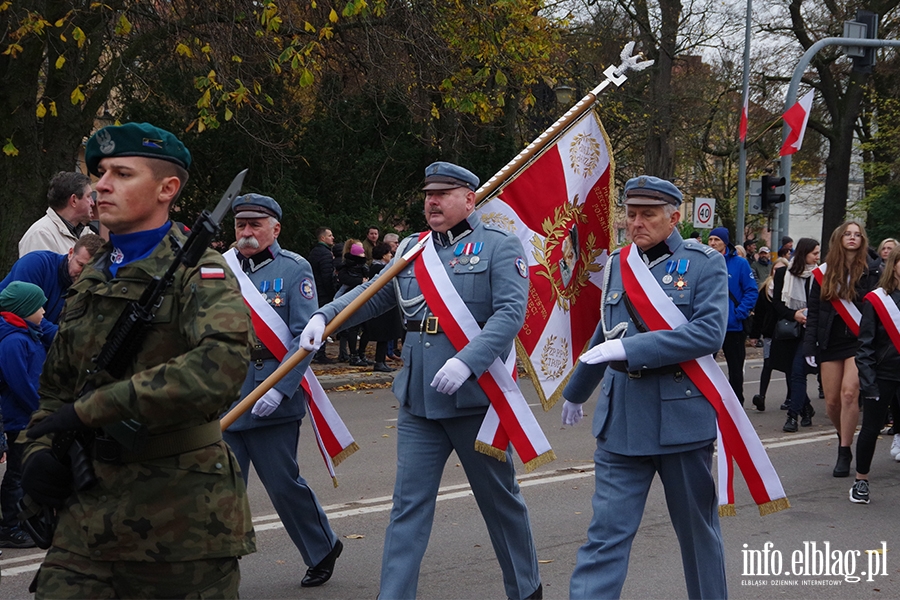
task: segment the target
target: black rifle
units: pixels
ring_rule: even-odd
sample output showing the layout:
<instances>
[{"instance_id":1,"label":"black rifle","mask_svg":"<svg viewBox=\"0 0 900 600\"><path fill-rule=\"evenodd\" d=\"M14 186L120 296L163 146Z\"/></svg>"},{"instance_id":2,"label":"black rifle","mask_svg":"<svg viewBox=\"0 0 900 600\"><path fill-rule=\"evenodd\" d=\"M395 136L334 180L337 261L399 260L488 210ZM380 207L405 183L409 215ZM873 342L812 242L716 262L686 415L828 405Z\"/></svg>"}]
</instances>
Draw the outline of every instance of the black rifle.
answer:
<instances>
[{"instance_id":1,"label":"black rifle","mask_svg":"<svg viewBox=\"0 0 900 600\"><path fill-rule=\"evenodd\" d=\"M168 238L176 254L172 264L162 276L155 276L138 301L131 301L115 323L98 355L91 360L96 364L91 376L106 371L116 379L121 379L139 351L166 291L174 279L176 271L182 266L194 268L220 229L221 222L241 188L247 169L236 176L212 213L205 209L195 222L186 241L182 245L173 234ZM52 450L58 461L69 464L73 475L73 486L76 491L84 491L96 485L97 481L86 448L94 443L101 444L106 448L115 447L117 451L140 452L149 437L147 427L138 421L131 419L102 427L102 436L95 437L95 433L70 431L57 433L54 437ZM40 548L49 548L56 520L52 510L39 505L26 496L19 503L20 521ZM80 398L93 391L94 387L89 382L79 393Z\"/></svg>"}]
</instances>

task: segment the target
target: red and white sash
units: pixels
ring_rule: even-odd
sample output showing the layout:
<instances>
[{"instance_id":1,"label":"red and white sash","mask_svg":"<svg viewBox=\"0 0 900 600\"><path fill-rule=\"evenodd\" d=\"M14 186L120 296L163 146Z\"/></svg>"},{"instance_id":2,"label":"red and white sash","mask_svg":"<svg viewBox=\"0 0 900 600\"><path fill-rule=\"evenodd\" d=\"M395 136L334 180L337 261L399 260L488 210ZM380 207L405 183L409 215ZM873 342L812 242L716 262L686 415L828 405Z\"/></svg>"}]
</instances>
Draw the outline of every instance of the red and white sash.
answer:
<instances>
[{"instance_id":1,"label":"red and white sash","mask_svg":"<svg viewBox=\"0 0 900 600\"><path fill-rule=\"evenodd\" d=\"M699 358L679 363L683 370L713 406L717 413L719 511L722 516L734 515L733 461L737 462L762 516L790 507L778 476L750 421L736 397L726 377L710 354ZM624 289L635 308L650 330L672 330L687 323L687 319L670 300L639 255L637 247L633 244L621 250L620 263Z\"/></svg>"},{"instance_id":2,"label":"red and white sash","mask_svg":"<svg viewBox=\"0 0 900 600\"><path fill-rule=\"evenodd\" d=\"M487 371L479 377L478 382L490 400L490 406L477 436L475 446L476 450L504 461L510 440L528 472L555 459L555 455L512 375L515 365L515 355L512 351L506 364L497 357ZM423 251L414 264L416 279L431 312L435 315L452 345L459 351L481 333L481 328L454 286L431 241L427 240ZM427 232L420 235L420 242L431 233Z\"/></svg>"},{"instance_id":3,"label":"red and white sash","mask_svg":"<svg viewBox=\"0 0 900 600\"><path fill-rule=\"evenodd\" d=\"M860 328L861 313L854 303L843 299L834 299L830 301L836 312L840 315L847 326L854 335L858 337ZM827 263L823 263L811 271L821 288L823 284L824 276L827 270Z\"/></svg>"},{"instance_id":4,"label":"red and white sash","mask_svg":"<svg viewBox=\"0 0 900 600\"><path fill-rule=\"evenodd\" d=\"M882 324L898 352L900 352L900 329L897 328L900 323L900 309L890 296L886 294L883 288L879 287L874 290L865 296L865 300L869 301L875 309Z\"/></svg>"},{"instance_id":5,"label":"red and white sash","mask_svg":"<svg viewBox=\"0 0 900 600\"><path fill-rule=\"evenodd\" d=\"M306 392L307 408L319 448L327 468L336 488L337 484L334 467L359 449L352 436L334 408L320 383L315 376L311 368L307 368L300 385ZM241 267L235 251L229 250L224 253L224 258L239 282L243 298L250 310L254 330L258 339L273 354L277 360L282 361L286 354L293 338L287 325L270 305L261 296L253 283Z\"/></svg>"}]
</instances>

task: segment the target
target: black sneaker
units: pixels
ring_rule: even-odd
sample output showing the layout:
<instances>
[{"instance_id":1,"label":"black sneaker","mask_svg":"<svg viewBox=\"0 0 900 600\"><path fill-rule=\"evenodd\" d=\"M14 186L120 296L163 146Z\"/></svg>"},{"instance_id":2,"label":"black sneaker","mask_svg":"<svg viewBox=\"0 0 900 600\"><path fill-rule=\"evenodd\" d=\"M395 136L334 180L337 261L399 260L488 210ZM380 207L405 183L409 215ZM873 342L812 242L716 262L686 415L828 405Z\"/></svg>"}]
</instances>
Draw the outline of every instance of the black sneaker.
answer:
<instances>
[{"instance_id":1,"label":"black sneaker","mask_svg":"<svg viewBox=\"0 0 900 600\"><path fill-rule=\"evenodd\" d=\"M37 546L28 533L16 526L11 528L0 528L0 548L32 548Z\"/></svg>"},{"instance_id":2,"label":"black sneaker","mask_svg":"<svg viewBox=\"0 0 900 600\"><path fill-rule=\"evenodd\" d=\"M785 411L790 409L790 400L786 400L785 402L780 405L780 410L781 410Z\"/></svg>"},{"instance_id":3,"label":"black sneaker","mask_svg":"<svg viewBox=\"0 0 900 600\"><path fill-rule=\"evenodd\" d=\"M798 432L798 422L796 417L789 415L783 427L783 432Z\"/></svg>"},{"instance_id":4,"label":"black sneaker","mask_svg":"<svg viewBox=\"0 0 900 600\"><path fill-rule=\"evenodd\" d=\"M864 480L856 480L849 493L849 498L852 503L868 504L870 502L868 481Z\"/></svg>"}]
</instances>

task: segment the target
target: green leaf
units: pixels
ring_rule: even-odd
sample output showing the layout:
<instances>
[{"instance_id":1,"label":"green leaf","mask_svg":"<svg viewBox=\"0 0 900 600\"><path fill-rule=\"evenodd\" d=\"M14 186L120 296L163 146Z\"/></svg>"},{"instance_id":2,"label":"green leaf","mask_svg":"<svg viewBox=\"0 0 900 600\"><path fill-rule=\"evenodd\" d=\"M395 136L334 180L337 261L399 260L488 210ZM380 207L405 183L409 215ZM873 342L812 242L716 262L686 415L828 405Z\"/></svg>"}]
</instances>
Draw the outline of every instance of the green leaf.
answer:
<instances>
[{"instance_id":1,"label":"green leaf","mask_svg":"<svg viewBox=\"0 0 900 600\"><path fill-rule=\"evenodd\" d=\"M299 82L301 86L308 86L313 83L314 79L312 72L308 69L304 68L301 74L300 80Z\"/></svg>"},{"instance_id":2,"label":"green leaf","mask_svg":"<svg viewBox=\"0 0 900 600\"><path fill-rule=\"evenodd\" d=\"M121 14L116 26L114 33L117 35L126 35L132 31L132 25L127 18L125 14Z\"/></svg>"},{"instance_id":3,"label":"green leaf","mask_svg":"<svg viewBox=\"0 0 900 600\"><path fill-rule=\"evenodd\" d=\"M16 156L19 154L19 150L14 145L11 138L7 138L6 144L3 147L3 153L8 156Z\"/></svg>"},{"instance_id":4,"label":"green leaf","mask_svg":"<svg viewBox=\"0 0 900 600\"><path fill-rule=\"evenodd\" d=\"M73 105L76 105L85 101L85 97L79 84L72 92L70 96L70 100Z\"/></svg>"},{"instance_id":5,"label":"green leaf","mask_svg":"<svg viewBox=\"0 0 900 600\"><path fill-rule=\"evenodd\" d=\"M57 70L61 69L64 65L66 61L66 58L62 55L60 55L55 62L55 66Z\"/></svg>"}]
</instances>

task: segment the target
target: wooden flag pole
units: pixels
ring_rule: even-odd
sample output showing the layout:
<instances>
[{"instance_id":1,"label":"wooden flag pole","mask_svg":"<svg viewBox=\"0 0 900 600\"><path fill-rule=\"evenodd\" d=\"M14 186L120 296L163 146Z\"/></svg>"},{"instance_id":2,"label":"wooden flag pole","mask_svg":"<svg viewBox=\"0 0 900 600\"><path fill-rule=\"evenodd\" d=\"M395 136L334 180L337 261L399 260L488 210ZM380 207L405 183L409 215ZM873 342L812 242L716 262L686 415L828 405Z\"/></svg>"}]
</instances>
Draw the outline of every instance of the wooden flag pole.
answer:
<instances>
[{"instance_id":1,"label":"wooden flag pole","mask_svg":"<svg viewBox=\"0 0 900 600\"><path fill-rule=\"evenodd\" d=\"M609 66L603 73L607 78L584 97L505 166L479 188L476 193L476 208L481 206L499 193L506 184L510 182L520 173L549 145L553 143L562 135L587 111L596 103L599 93L612 83L620 87L628 77L623 73L629 70L640 71L652 65L654 61L641 61L641 54L633 55L634 42L628 42L620 56L622 63L618 66Z\"/></svg>"},{"instance_id":2,"label":"wooden flag pole","mask_svg":"<svg viewBox=\"0 0 900 600\"><path fill-rule=\"evenodd\" d=\"M640 71L652 65L654 61L641 61L641 54L633 55L634 42L628 42L620 55L622 62L619 66L608 67L604 72L606 79L590 92L482 186L476 191L476 207L482 205L494 196L529 164L545 147L567 131L596 101L598 94L611 83L620 86L627 78L624 73L629 70ZM335 333L345 321L392 279L403 270L420 251L430 236L426 236L416 244L402 257L398 257L391 268L384 271L358 296L326 325L323 339ZM309 351L300 348L288 358L266 379L220 419L223 432L289 372L309 355Z\"/></svg>"}]
</instances>

